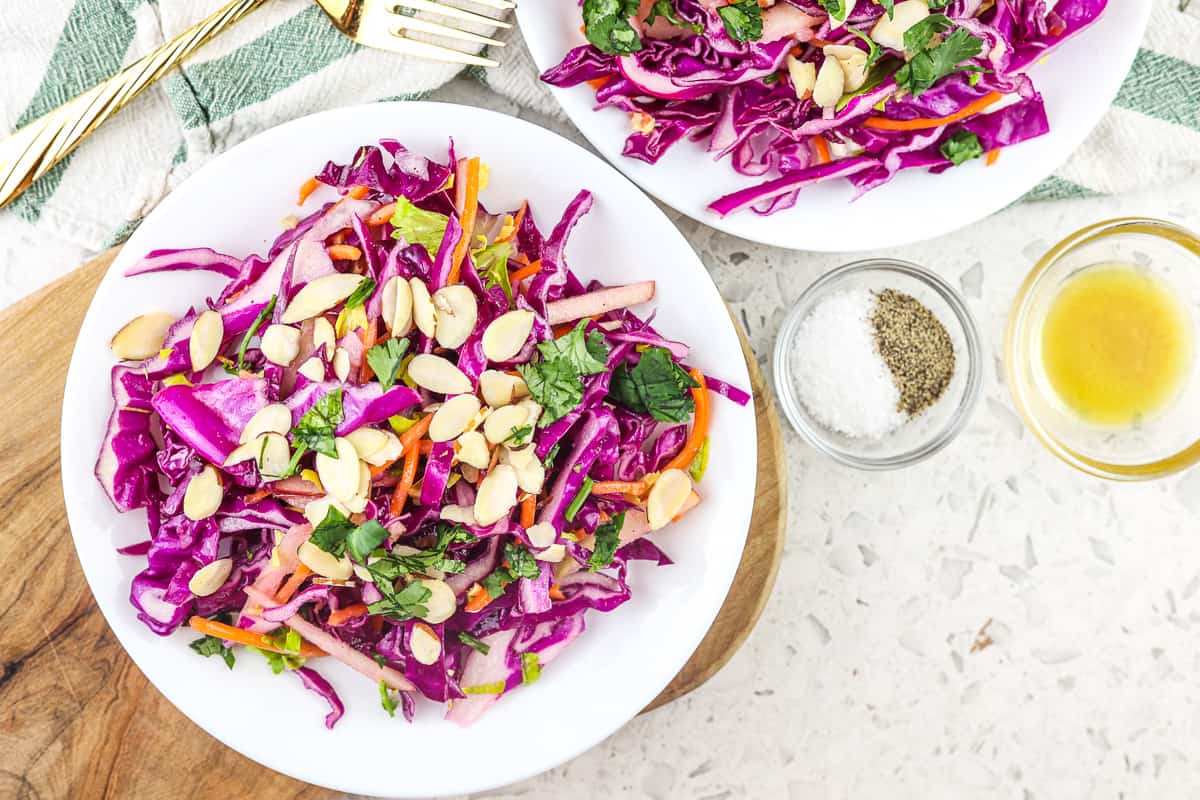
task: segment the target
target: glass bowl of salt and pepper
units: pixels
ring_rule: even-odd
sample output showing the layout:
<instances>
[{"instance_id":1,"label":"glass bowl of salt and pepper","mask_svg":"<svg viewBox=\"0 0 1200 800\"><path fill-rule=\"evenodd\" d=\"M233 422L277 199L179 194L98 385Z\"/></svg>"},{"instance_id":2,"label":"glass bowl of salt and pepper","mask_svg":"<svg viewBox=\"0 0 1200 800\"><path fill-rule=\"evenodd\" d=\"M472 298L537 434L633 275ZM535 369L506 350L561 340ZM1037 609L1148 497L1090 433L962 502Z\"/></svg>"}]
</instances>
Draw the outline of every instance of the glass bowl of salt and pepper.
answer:
<instances>
[{"instance_id":1,"label":"glass bowl of salt and pepper","mask_svg":"<svg viewBox=\"0 0 1200 800\"><path fill-rule=\"evenodd\" d=\"M982 362L980 338L976 324L960 295L939 276L920 266L896 259L871 259L844 265L822 276L804 291L782 326L774 351L774 379L781 406L793 427L814 447L846 465L868 470L896 469L917 463L944 448L965 425L980 393Z\"/></svg>"}]
</instances>

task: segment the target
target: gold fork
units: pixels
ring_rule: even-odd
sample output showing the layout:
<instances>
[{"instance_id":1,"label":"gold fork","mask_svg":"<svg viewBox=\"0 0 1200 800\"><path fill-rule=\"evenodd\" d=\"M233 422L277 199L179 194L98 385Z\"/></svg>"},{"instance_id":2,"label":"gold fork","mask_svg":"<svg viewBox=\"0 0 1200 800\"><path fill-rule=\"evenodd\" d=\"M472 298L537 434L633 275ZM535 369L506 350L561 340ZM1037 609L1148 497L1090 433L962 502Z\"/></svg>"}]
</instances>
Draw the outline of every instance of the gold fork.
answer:
<instances>
[{"instance_id":1,"label":"gold fork","mask_svg":"<svg viewBox=\"0 0 1200 800\"><path fill-rule=\"evenodd\" d=\"M195 50L269 0L233 0L224 7L98 85L22 127L0 143L0 207L4 207L73 150L86 137L135 98L141 92L192 54ZM456 26L510 28L507 22L433 0L315 0L342 34L362 45L426 59L487 67L499 65L492 59L430 42L429 37L450 39L470 45L503 46L503 42ZM514 7L512 0L469 0L502 13ZM429 20L428 15L441 17L446 23ZM419 33L422 39L410 38L409 33Z\"/></svg>"}]
</instances>

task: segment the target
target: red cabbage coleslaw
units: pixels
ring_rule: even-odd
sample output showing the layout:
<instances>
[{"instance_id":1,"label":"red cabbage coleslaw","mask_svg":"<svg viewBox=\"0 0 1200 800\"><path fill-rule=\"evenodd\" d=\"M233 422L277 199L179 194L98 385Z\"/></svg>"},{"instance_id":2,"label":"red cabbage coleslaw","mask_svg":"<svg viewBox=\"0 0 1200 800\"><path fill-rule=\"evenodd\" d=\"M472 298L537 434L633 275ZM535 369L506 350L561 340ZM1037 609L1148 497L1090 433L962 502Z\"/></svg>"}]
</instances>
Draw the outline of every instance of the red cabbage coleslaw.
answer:
<instances>
[{"instance_id":1,"label":"red cabbage coleslaw","mask_svg":"<svg viewBox=\"0 0 1200 800\"><path fill-rule=\"evenodd\" d=\"M1030 66L1101 16L1106 0L891 0L585 0L580 3L586 44L573 48L541 78L559 88L587 84L595 93L597 111L608 106L628 113L631 127L622 154L653 164L683 138L702 142L715 160L727 158L733 170L758 182L712 201L707 208L722 217L747 209L766 215L794 206L802 188L841 177L851 182L859 196L890 181L901 170L926 167L935 174L980 157L993 164L1003 149L1050 131L1044 102L1027 73Z\"/></svg>"},{"instance_id":2,"label":"red cabbage coleslaw","mask_svg":"<svg viewBox=\"0 0 1200 800\"><path fill-rule=\"evenodd\" d=\"M149 539L119 551L147 562L131 584L130 600L143 624L164 637L186 626L201 634L190 648L234 668L238 654L255 649L276 674L289 673L328 702L327 728L343 716L343 701L317 668L326 659L338 660L375 683L385 713L413 719L416 694L448 706L447 719L469 725L509 690L530 682L584 630L587 610L610 611L630 599L627 564L642 559L666 567L672 560L647 537L701 503L713 392L745 406L749 394L687 365L688 345L665 338L630 309L656 297L652 280L612 287L583 281L566 266L567 237L593 205L591 193L580 190L545 237L529 204L493 213L479 200L490 174L478 157L426 160L392 139L360 147L347 164L329 163L300 189L300 205L322 203L279 235L264 256L233 257L205 248L154 250L125 274L206 270L227 279L220 293L179 317L154 311L132 319L111 340L113 409L96 463L95 476L119 512L145 509Z\"/></svg>"}]
</instances>

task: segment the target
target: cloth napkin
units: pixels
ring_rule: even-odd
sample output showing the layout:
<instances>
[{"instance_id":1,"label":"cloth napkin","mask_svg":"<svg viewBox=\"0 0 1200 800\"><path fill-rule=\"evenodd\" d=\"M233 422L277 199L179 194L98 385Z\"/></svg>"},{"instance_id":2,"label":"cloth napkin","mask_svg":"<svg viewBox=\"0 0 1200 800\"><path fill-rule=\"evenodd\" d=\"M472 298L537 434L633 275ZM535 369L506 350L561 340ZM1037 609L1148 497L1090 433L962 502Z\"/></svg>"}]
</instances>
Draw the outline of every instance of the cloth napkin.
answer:
<instances>
[{"instance_id":1,"label":"cloth napkin","mask_svg":"<svg viewBox=\"0 0 1200 800\"><path fill-rule=\"evenodd\" d=\"M483 70L413 60L357 46L339 34L316 5L306 0L273 0L215 39L182 67L146 92L0 214L0 307L70 270L94 253L124 241L160 199L211 157L266 128L318 110L362 102L420 98L464 72L521 105L551 115L561 114L539 79L518 32L512 32L499 69ZM1054 175L1028 194L1027 199L1053 199L1119 192L1200 173L1200 0L1156 0L1145 40L1112 109L1078 152ZM108 76L218 8L224 0L40 0L36 12L0 15L0 132L12 131ZM1079 80L1087 80L1087 65L1079 65Z\"/></svg>"}]
</instances>

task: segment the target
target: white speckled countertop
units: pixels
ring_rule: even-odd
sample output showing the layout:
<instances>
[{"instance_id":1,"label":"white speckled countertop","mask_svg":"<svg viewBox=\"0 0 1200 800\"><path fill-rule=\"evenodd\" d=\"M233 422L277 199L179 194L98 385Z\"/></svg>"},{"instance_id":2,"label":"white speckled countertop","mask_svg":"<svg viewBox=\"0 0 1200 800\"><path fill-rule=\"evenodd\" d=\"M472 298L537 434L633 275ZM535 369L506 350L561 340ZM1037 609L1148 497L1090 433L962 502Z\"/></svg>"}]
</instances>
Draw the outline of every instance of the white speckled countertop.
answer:
<instances>
[{"instance_id":1,"label":"white speckled countertop","mask_svg":"<svg viewBox=\"0 0 1200 800\"><path fill-rule=\"evenodd\" d=\"M948 449L914 469L870 475L836 465L787 432L790 511L788 541L775 592L749 642L710 683L682 700L634 721L594 750L540 777L480 796L545 800L564 798L784 798L791 800L834 798L995 798L1190 797L1200 792L1196 670L1200 662L1200 525L1200 471L1146 484L1122 485L1085 477L1057 461L1022 427L1004 385L1000 352L1008 308L1019 281L1050 244L1087 223L1124 214L1158 216L1200 229L1200 176L1137 196L1019 205L960 232L929 242L882 252L928 265L961 288L978 320L992 360L972 423ZM686 219L677 220L744 325L765 372L779 322L804 287L824 271L859 256L794 253L741 241ZM519 112L462 80L433 96ZM3 305L35 287L5 279ZM579 141L564 125L535 119Z\"/></svg>"}]
</instances>

